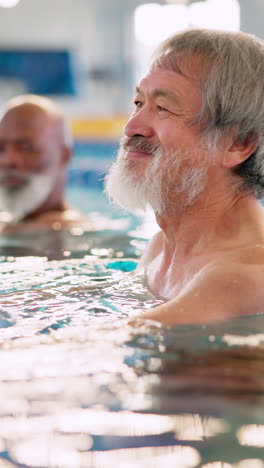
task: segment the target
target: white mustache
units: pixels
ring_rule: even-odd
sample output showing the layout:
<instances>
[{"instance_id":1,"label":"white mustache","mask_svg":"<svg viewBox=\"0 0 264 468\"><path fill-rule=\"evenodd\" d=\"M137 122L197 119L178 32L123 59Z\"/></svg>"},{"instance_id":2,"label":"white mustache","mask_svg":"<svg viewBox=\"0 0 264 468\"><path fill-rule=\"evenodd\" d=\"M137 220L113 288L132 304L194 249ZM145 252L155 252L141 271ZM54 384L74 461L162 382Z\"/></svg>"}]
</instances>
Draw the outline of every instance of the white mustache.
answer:
<instances>
[{"instance_id":1,"label":"white mustache","mask_svg":"<svg viewBox=\"0 0 264 468\"><path fill-rule=\"evenodd\" d=\"M0 182L3 182L5 178L9 177L13 177L24 183L28 183L31 177L29 174L21 174L21 172L17 170L13 169L1 169L0 172Z\"/></svg>"},{"instance_id":2,"label":"white mustache","mask_svg":"<svg viewBox=\"0 0 264 468\"><path fill-rule=\"evenodd\" d=\"M127 137L125 136L121 138L120 143L120 147L126 150L131 147L139 149L150 154L156 155L155 154L156 152L161 149L160 145L157 144L155 145L148 142L145 137L139 136Z\"/></svg>"}]
</instances>

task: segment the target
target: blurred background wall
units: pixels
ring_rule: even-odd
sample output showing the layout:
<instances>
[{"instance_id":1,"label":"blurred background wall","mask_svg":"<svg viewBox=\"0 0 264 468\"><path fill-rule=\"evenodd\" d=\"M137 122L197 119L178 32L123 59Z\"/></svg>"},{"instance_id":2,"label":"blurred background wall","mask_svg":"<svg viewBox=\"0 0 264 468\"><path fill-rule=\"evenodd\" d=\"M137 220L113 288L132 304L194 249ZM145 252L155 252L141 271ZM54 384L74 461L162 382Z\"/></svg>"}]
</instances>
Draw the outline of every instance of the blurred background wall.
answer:
<instances>
[{"instance_id":1,"label":"blurred background wall","mask_svg":"<svg viewBox=\"0 0 264 468\"><path fill-rule=\"evenodd\" d=\"M37 92L52 97L62 105L72 121L75 132L80 137L102 131L107 136L117 137L124 121L130 111L135 81L145 60L144 51L146 47L136 40L134 28L135 10L138 6L154 2L135 0L21 0L14 6L9 8L0 6L0 104L14 95L25 92ZM241 30L264 38L264 0L205 0L199 2L192 0L158 0L160 6L171 5L185 7L210 3L217 19L221 8L227 26L234 1L240 5L239 20ZM151 25L151 17L145 28L147 34ZM11 1L14 5L16 0L1 0L0 5ZM158 38L159 27L156 28Z\"/></svg>"}]
</instances>

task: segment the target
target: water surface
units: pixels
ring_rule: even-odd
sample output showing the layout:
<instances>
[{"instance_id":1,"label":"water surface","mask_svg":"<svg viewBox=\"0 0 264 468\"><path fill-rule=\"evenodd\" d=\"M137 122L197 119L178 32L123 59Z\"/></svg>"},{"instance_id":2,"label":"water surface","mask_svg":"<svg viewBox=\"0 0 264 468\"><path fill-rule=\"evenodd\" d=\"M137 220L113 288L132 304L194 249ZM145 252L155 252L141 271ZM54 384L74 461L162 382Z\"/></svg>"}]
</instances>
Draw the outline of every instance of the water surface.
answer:
<instances>
[{"instance_id":1,"label":"water surface","mask_svg":"<svg viewBox=\"0 0 264 468\"><path fill-rule=\"evenodd\" d=\"M0 355L0 417L0 467L68 468L113 467L139 467L254 468L263 467L264 429L263 393L264 389L264 316L254 316L211 325L165 327L153 321L143 321L133 328L127 324L127 318L163 302L148 291L143 272L133 273L145 240L121 233L115 245L109 232L100 241L90 238L90 245L85 256L82 249L63 250L70 253L59 260L50 260L42 254L38 256L1 256ZM79 243L88 242L85 234Z\"/></svg>"}]
</instances>

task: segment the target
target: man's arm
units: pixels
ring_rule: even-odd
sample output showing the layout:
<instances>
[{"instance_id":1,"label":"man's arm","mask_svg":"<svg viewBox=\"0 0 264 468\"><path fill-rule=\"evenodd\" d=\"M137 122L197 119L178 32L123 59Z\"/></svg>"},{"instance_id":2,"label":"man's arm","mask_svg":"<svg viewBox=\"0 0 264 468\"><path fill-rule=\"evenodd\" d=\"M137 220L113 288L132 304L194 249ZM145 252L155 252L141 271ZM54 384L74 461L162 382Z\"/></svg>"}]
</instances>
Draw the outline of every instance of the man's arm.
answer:
<instances>
[{"instance_id":1,"label":"man's arm","mask_svg":"<svg viewBox=\"0 0 264 468\"><path fill-rule=\"evenodd\" d=\"M236 263L222 263L220 264L212 264L203 268L192 280L184 290L178 295L164 304L144 313L136 318L151 319L170 325L200 323L231 318L251 314L261 313L264 312L264 290L263 286L264 274L264 265L252 265Z\"/></svg>"}]
</instances>

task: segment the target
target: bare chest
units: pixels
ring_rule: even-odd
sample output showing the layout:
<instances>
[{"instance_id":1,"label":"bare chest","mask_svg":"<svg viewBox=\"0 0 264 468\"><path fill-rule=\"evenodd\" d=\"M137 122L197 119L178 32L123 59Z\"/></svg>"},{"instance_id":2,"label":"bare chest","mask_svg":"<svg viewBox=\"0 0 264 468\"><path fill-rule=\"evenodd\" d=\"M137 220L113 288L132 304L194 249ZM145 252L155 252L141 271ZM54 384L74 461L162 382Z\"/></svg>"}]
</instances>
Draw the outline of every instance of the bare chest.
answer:
<instances>
[{"instance_id":1,"label":"bare chest","mask_svg":"<svg viewBox=\"0 0 264 468\"><path fill-rule=\"evenodd\" d=\"M205 257L193 259L187 262L179 261L173 261L166 263L162 257L162 255L158 255L155 259L152 260L146 268L147 279L149 288L153 293L166 299L172 299L183 291L200 271L204 267L212 261L214 257Z\"/></svg>"},{"instance_id":2,"label":"bare chest","mask_svg":"<svg viewBox=\"0 0 264 468\"><path fill-rule=\"evenodd\" d=\"M250 277L254 279L254 284L257 284L260 280L263 285L264 265L264 250L263 246L259 247L240 249L235 249L230 252L218 251L211 254L206 254L192 258L187 261L179 259L172 259L168 262L164 261L163 253L159 253L146 267L147 280L149 289L155 294L167 299L171 299L182 293L190 284L194 280L196 276L203 272L211 263L222 263L229 264L230 268L234 265L241 265L240 269L245 269ZM263 291L263 287L261 286L260 290Z\"/></svg>"}]
</instances>

